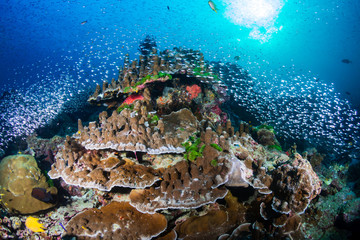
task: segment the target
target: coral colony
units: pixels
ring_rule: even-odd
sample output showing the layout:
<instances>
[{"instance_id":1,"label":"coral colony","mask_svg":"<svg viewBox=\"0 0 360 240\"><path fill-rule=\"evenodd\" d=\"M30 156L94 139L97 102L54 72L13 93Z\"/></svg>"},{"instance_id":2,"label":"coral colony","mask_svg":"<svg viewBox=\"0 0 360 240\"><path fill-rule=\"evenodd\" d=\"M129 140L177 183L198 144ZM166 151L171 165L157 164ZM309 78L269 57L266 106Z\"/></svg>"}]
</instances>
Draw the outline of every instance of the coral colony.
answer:
<instances>
[{"instance_id":1,"label":"coral colony","mask_svg":"<svg viewBox=\"0 0 360 240\"><path fill-rule=\"evenodd\" d=\"M29 219L29 227L25 230L17 226L3 227L0 236L25 237L35 233L43 239L55 239L67 236L75 236L80 239L236 239L249 235L256 239L272 238L281 239L286 237L298 239L303 237L302 217L313 199L320 194L322 183L305 155L299 155L295 146L289 151L283 152L272 127L265 124L254 128L243 122L231 122L221 105L228 99L226 89L199 51L179 49L169 50L158 53L154 47L149 54L140 56L140 60L130 62L127 56L117 79L98 85L88 101L91 105L107 105L107 110L100 113L97 121L84 122L78 119L78 132L63 139L63 143L57 145L58 139L49 140L48 146L55 155L51 169L47 174L41 172L30 155L17 155L8 157L0 163L1 204L9 211L23 214L34 213L53 207L60 197L52 183L60 181L58 188L70 195L67 202L43 215L41 219L44 225L39 226L37 220ZM41 141L31 136L28 141L34 155L46 150L35 147ZM11 181L12 174L22 174L26 180ZM9 157L13 164L6 164ZM6 219L9 223L16 220Z\"/></svg>"}]
</instances>

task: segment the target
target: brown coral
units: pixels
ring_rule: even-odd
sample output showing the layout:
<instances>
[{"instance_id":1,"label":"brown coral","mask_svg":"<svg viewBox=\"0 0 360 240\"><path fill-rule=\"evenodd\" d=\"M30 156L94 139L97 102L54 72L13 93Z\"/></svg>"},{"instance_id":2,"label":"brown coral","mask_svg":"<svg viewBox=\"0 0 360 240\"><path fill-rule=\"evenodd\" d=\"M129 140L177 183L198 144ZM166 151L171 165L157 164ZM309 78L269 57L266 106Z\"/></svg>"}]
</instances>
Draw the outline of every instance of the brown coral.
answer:
<instances>
[{"instance_id":1,"label":"brown coral","mask_svg":"<svg viewBox=\"0 0 360 240\"><path fill-rule=\"evenodd\" d=\"M197 216L192 216L176 226L176 230L180 239L191 240L200 239L217 239L221 234L225 233L234 228L239 224L245 222L245 208L242 204L238 203L237 198L233 196L229 191L225 198L226 203L226 207L221 206L217 209L213 209L208 211L205 215Z\"/></svg>"},{"instance_id":2,"label":"brown coral","mask_svg":"<svg viewBox=\"0 0 360 240\"><path fill-rule=\"evenodd\" d=\"M95 151L88 151L77 143L75 140L68 137L62 150L56 155L57 160L48 174L53 179L61 177L67 184L79 186L87 188L96 188L103 191L110 191L114 186L137 188L144 188L150 186L159 180L159 176L161 175L161 169L157 170L134 162L128 158L119 156L113 152L103 150Z\"/></svg>"},{"instance_id":3,"label":"brown coral","mask_svg":"<svg viewBox=\"0 0 360 240\"><path fill-rule=\"evenodd\" d=\"M285 214L293 213L300 214L304 213L311 200L319 194L321 190L321 183L315 172L313 170L310 163L305 159L302 158L300 154L296 153L294 161L291 165L285 164L275 170L273 174L273 180L271 188L275 195L272 202L272 208L277 212Z\"/></svg>"},{"instance_id":4,"label":"brown coral","mask_svg":"<svg viewBox=\"0 0 360 240\"><path fill-rule=\"evenodd\" d=\"M101 113L99 117L99 125L94 122L90 123L88 127L79 128L79 142L87 149L93 150L106 149L112 149L118 151L135 151L146 152L150 154L179 153L184 151L181 145L197 128L198 124L196 119L189 109L182 109L177 112L174 112L157 122L153 120L155 117L147 112L146 107L140 104L134 107L139 109L139 111L132 111L126 108L118 114L115 110L109 118L106 112ZM153 127L152 124L158 124Z\"/></svg>"},{"instance_id":5,"label":"brown coral","mask_svg":"<svg viewBox=\"0 0 360 240\"><path fill-rule=\"evenodd\" d=\"M259 143L265 146L269 146L277 144L277 141L275 135L272 131L265 128L261 128L261 129L257 131L257 135L258 141Z\"/></svg>"},{"instance_id":6,"label":"brown coral","mask_svg":"<svg viewBox=\"0 0 360 240\"><path fill-rule=\"evenodd\" d=\"M51 207L55 206L55 202L44 202L32 197L31 193L34 188L40 188L50 193L56 199L57 189L54 187L50 187L46 181L46 177L42 174L40 169L39 169L35 159L30 155L11 155L13 156L8 156L3 159L0 164L0 183L1 203L7 211L12 213L29 214L34 213L51 208Z\"/></svg>"},{"instance_id":7,"label":"brown coral","mask_svg":"<svg viewBox=\"0 0 360 240\"><path fill-rule=\"evenodd\" d=\"M69 221L66 226L66 231L62 236L77 236L77 239L103 239L107 240L114 239L150 239L157 236L167 228L167 221L164 215L158 213L152 214L144 214L138 211L126 202L112 202L99 210L95 208L86 210L78 214Z\"/></svg>"},{"instance_id":8,"label":"brown coral","mask_svg":"<svg viewBox=\"0 0 360 240\"><path fill-rule=\"evenodd\" d=\"M225 196L227 192L226 188L217 186L225 183L227 180L227 173L229 172L231 165L225 156L221 156L217 157L218 166L212 166L210 163L214 156L209 159L205 155L202 157L198 157L195 162L182 161L164 171L163 175L163 179L158 187L153 187L146 189L132 190L130 194L131 204L142 212L152 213L161 209L174 208L178 209L183 208L196 208L205 204L215 202L216 200ZM206 146L203 153L212 152L212 147Z\"/></svg>"}]
</instances>

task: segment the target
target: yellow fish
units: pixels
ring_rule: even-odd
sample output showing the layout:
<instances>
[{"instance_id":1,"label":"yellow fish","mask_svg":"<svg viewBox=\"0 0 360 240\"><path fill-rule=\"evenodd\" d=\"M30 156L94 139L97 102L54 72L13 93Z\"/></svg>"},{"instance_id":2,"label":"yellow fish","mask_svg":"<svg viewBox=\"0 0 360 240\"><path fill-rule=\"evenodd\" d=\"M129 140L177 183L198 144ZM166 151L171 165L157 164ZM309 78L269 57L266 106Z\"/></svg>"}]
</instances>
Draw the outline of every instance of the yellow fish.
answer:
<instances>
[{"instance_id":1,"label":"yellow fish","mask_svg":"<svg viewBox=\"0 0 360 240\"><path fill-rule=\"evenodd\" d=\"M217 13L218 8L217 10L216 6L214 2L210 0L209 2L208 0L208 3L211 9Z\"/></svg>"},{"instance_id":2,"label":"yellow fish","mask_svg":"<svg viewBox=\"0 0 360 240\"><path fill-rule=\"evenodd\" d=\"M38 220L40 219L29 216L26 220L25 224L27 228L34 232L44 232L45 228L44 225L38 222Z\"/></svg>"}]
</instances>

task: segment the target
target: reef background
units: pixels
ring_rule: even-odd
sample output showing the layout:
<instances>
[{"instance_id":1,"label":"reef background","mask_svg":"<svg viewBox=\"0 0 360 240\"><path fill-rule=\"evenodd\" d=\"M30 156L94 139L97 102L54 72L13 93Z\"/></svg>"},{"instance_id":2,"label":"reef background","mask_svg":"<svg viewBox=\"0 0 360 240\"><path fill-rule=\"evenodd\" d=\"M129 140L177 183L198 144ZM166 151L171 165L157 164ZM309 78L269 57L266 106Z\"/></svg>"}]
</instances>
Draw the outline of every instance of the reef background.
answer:
<instances>
[{"instance_id":1,"label":"reef background","mask_svg":"<svg viewBox=\"0 0 360 240\"><path fill-rule=\"evenodd\" d=\"M360 88L356 81L360 75L359 64L360 60L359 31L359 1L307 1L259 0L257 9L246 1L233 7L228 0L214 1L220 11L214 13L205 1L197 0L185 3L181 1L138 1L134 2L122 1L31 1L14 1L10 0L0 4L1 46L0 58L2 63L0 67L1 74L0 79L1 85L16 83L21 84L27 79L29 84L40 79L31 79L31 71L45 68L46 73L50 72L48 68L58 64L61 68L60 72L72 71L71 64L79 64L78 71L87 67L89 59L95 71L91 74L87 73L78 80L83 82L86 77L91 81L101 81L95 74L115 76L116 72L102 73L98 69L100 65L119 64L120 55L136 49L138 42L148 34L156 36L159 47L163 49L178 46L201 50L209 60L234 61L234 56L240 56L239 63L243 66L257 69L257 64L261 64L261 71L265 71L263 61L271 61L267 68L279 73L291 71L291 65L295 65L297 74L304 74L311 70L310 76L322 79L327 83L334 83L340 93L350 92L352 96L346 96L359 106L360 98L356 93ZM255 39L248 34L256 27L263 34ZM341 63L342 58L351 60L352 64ZM59 77L53 70L51 78ZM107 51L111 53L113 57L103 53ZM61 64L70 57L69 63ZM275 9L268 9L270 3ZM254 16L255 9L259 15ZM284 64L285 69L279 69Z\"/></svg>"},{"instance_id":2,"label":"reef background","mask_svg":"<svg viewBox=\"0 0 360 240\"><path fill-rule=\"evenodd\" d=\"M211 10L206 1L193 1L185 4L181 1L137 1L133 3L114 1L48 1L44 2L8 1L0 5L1 44L0 59L2 63L0 67L1 105L2 109L0 125L3 133L0 149L7 149L7 140L31 133L37 128L46 125L61 112L81 108L82 101L96 84L117 76L117 70L123 63L125 54L129 54L132 60L140 54L137 50L140 41L148 35L154 37L160 50L176 47L184 47L202 51L207 60L234 63L249 71L255 82L263 90L253 93L251 103L263 101L265 105L281 103L285 100L265 103L263 96L268 100L284 91L297 95L302 95L302 84L306 90L311 82L320 82L326 86L320 91L329 93L330 98L316 93L316 88L308 92L322 99L321 105L330 104L332 109L338 106L346 112L340 114L351 122L356 113L350 109L359 109L360 98L358 80L360 75L359 18L359 3L355 1L305 1L261 0L255 5L248 1L235 2L224 0L215 2L218 9L217 13ZM270 109L258 113L260 123L266 121L272 123L280 115L290 118L279 109ZM357 140L353 135L342 141L356 146ZM235 90L242 91L239 83L232 83ZM286 87L281 90L282 80L286 80ZM309 137L297 132L299 139ZM330 122L320 114L323 122ZM295 92L291 92L292 85L296 87ZM260 115L271 116L268 120ZM303 102L302 98L295 101ZM23 121L28 123L25 127Z\"/></svg>"},{"instance_id":3,"label":"reef background","mask_svg":"<svg viewBox=\"0 0 360 240\"><path fill-rule=\"evenodd\" d=\"M259 0L253 6L251 1L214 1L219 11L213 12L206 1L135 1L131 2L125 1L7 1L0 4L0 31L1 35L0 70L0 158L13 154L44 152L41 158L36 159L40 169L49 169L56 151L55 146L64 139L42 140L57 135L64 137L73 135L78 129L77 118L95 121L105 108L89 106L86 101L93 92L97 84L117 78L120 68L125 65L126 53L130 62L140 57L139 45L148 37L154 41L159 52L176 47L203 52L205 60L226 87L228 96L227 103L222 107L233 123L244 121L255 127L267 122L273 129L283 150L297 151L307 158L323 183L320 195L304 215L304 230L315 238L319 228L330 235L343 228L342 236L357 236L356 228L358 224L360 182L358 174L360 154L360 120L358 112L360 103L360 66L359 15L360 5L358 1L303 1ZM90 191L84 193L72 188L67 190L71 196L97 194ZM24 229L25 218L8 221L4 216L1 223L8 224L18 221ZM98 207L97 200L86 208ZM34 131L41 139L35 138ZM62 231L60 224L57 231Z\"/></svg>"}]
</instances>

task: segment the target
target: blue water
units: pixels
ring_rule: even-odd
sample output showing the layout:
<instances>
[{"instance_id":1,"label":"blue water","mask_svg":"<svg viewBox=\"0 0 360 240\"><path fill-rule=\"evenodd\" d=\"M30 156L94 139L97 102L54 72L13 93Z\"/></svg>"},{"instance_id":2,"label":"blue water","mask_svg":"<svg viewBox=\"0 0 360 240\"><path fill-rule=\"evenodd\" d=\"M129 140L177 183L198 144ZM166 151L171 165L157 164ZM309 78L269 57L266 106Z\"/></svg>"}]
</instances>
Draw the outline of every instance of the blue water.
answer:
<instances>
[{"instance_id":1,"label":"blue water","mask_svg":"<svg viewBox=\"0 0 360 240\"><path fill-rule=\"evenodd\" d=\"M31 134L36 128L45 124L63 110L66 103L72 100L74 105L79 104L73 98L98 83L115 77L126 53L134 60L139 54L137 48L141 40L150 35L156 38L157 45L161 50L180 46L201 50L209 61L233 62L247 70L257 80L257 93L242 100L238 103L255 106L251 114L258 115L258 120L270 122L281 129L283 135L290 134L299 139L317 138L312 143L322 145L321 141L344 147L358 145L359 123L357 110L360 104L360 3L356 0L342 0L338 1L320 0L287 1L275 0L213 0L219 9L216 14L209 6L207 0L182 1L174 0L152 1L54 1L9 0L0 2L0 84L2 91L17 90L1 100L1 137L0 150L7 147L7 140L22 134ZM314 96L314 105L301 105L310 93ZM234 88L240 98L244 99L243 92L235 80ZM261 109L264 104L274 105L269 109ZM283 91L285 98L279 97ZM284 126L284 118L289 119ZM288 104L284 99L291 100Z\"/></svg>"}]
</instances>

